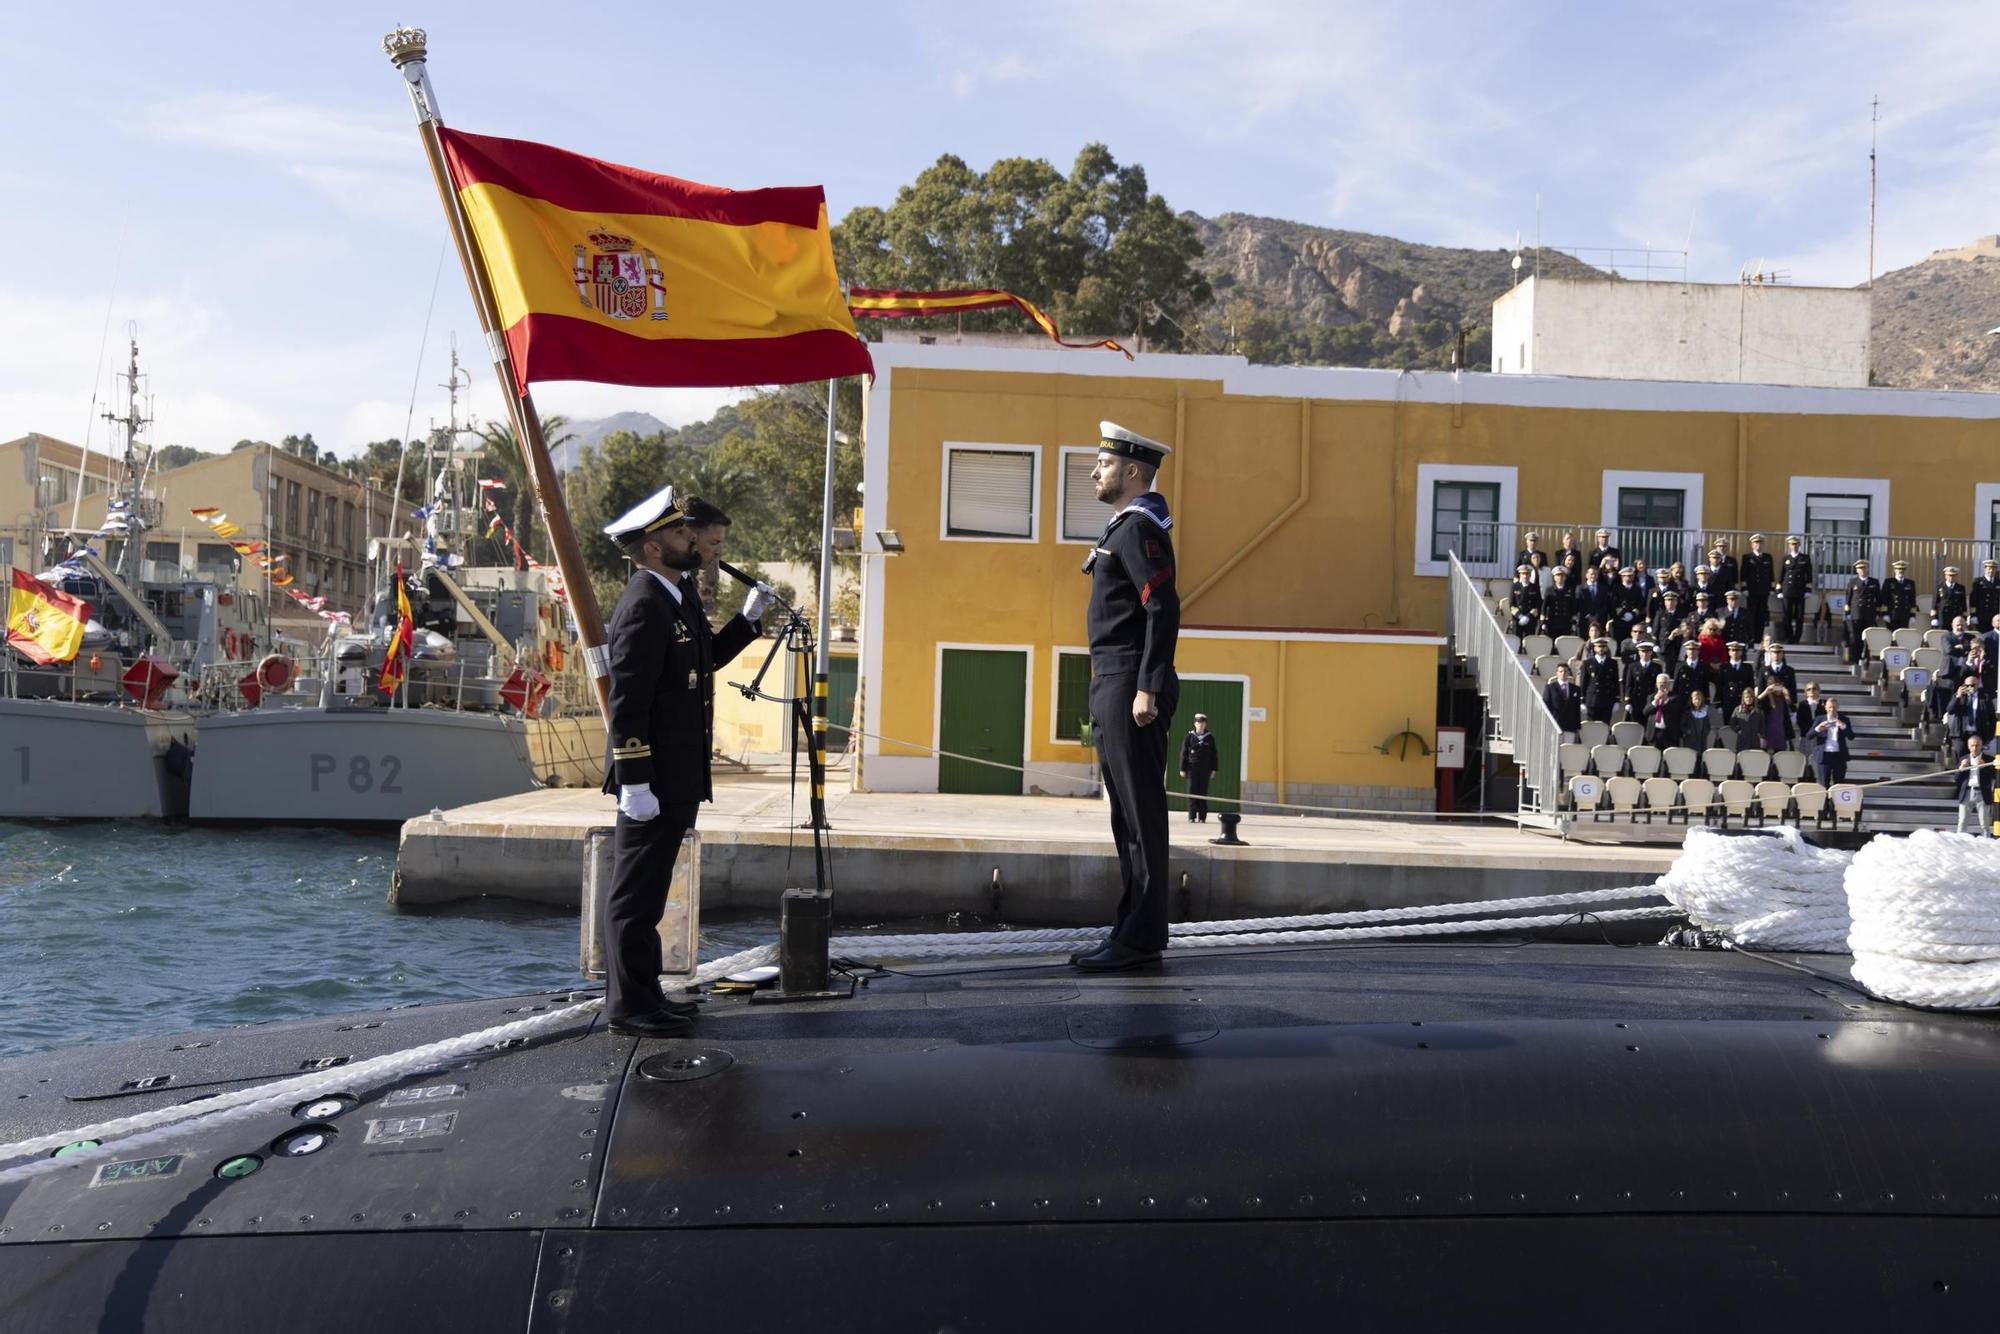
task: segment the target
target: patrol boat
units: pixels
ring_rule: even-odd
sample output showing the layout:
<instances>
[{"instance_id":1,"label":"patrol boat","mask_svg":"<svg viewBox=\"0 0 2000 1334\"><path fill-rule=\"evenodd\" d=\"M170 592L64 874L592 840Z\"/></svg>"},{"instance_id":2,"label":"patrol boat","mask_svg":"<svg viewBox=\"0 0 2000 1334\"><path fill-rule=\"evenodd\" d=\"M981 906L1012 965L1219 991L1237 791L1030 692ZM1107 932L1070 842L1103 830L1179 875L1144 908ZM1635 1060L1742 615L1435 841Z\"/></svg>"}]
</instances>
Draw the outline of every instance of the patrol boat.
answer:
<instances>
[{"instance_id":1,"label":"patrol boat","mask_svg":"<svg viewBox=\"0 0 2000 1334\"><path fill-rule=\"evenodd\" d=\"M141 401L137 338L129 340L123 412L105 414L124 434L118 478L106 497L106 519L98 528L48 533L53 565L36 575L43 584L89 604L92 614L74 662L39 666L11 647L0 650L0 818L154 818L185 816L198 725L186 707L185 683L227 656L228 644L269 640L268 619L260 599L223 575L187 573L171 565L144 561L144 535L161 523L161 504L145 490L151 452L140 436L148 422Z\"/></svg>"},{"instance_id":2,"label":"patrol boat","mask_svg":"<svg viewBox=\"0 0 2000 1334\"><path fill-rule=\"evenodd\" d=\"M370 560L383 574L365 626L331 628L322 644L270 675L239 679L239 665L210 674L203 687L202 756L188 807L191 819L212 822L399 823L437 808L451 808L550 786L597 786L603 778L604 726L578 655L569 651L563 604L546 568L474 563L485 492L473 468L484 452L468 442L455 417L460 376L454 352L450 424L427 446L425 469L435 477L421 540L386 538L372 545ZM408 657L394 691L381 690L383 664L400 625L399 571L413 626Z\"/></svg>"}]
</instances>

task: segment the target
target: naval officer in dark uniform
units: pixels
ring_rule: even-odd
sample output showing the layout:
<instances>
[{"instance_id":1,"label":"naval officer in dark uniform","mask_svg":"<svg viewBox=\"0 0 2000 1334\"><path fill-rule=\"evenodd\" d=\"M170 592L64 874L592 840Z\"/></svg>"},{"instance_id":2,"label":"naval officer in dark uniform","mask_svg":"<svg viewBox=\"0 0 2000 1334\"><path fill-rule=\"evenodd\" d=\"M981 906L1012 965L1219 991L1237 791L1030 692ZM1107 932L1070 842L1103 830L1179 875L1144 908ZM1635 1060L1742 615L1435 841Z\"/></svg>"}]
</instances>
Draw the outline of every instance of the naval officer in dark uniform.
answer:
<instances>
[{"instance_id":1,"label":"naval officer in dark uniform","mask_svg":"<svg viewBox=\"0 0 2000 1334\"><path fill-rule=\"evenodd\" d=\"M1188 818L1190 822L1206 822L1208 810L1207 795L1212 777L1219 766L1218 751L1215 736L1209 732L1207 714L1198 712L1193 716L1194 728L1183 737L1178 771L1187 784Z\"/></svg>"},{"instance_id":2,"label":"naval officer in dark uniform","mask_svg":"<svg viewBox=\"0 0 2000 1334\"><path fill-rule=\"evenodd\" d=\"M1178 682L1174 668L1180 613L1167 503L1150 488L1168 447L1108 421L1100 423L1100 449L1092 475L1099 499L1113 507L1113 516L1082 567L1092 580L1087 622L1092 669L1090 707L1124 890L1111 934L1099 948L1072 957L1072 964L1087 971L1119 971L1155 963L1167 945L1170 884L1165 769Z\"/></svg>"},{"instance_id":3,"label":"naval officer in dark uniform","mask_svg":"<svg viewBox=\"0 0 2000 1334\"><path fill-rule=\"evenodd\" d=\"M680 1036L691 1030L695 1003L668 1001L658 986L661 956L657 929L684 834L695 825L699 802L712 799L709 759L712 747L713 673L759 636L756 622L772 597L762 583L747 597L741 613L712 635L691 576L729 521L720 510L697 499L680 502L669 486L603 529L637 566L608 623L610 721L605 792L618 794L613 880L603 914L603 946L606 964L605 1016L612 1031L652 1037Z\"/></svg>"}]
</instances>

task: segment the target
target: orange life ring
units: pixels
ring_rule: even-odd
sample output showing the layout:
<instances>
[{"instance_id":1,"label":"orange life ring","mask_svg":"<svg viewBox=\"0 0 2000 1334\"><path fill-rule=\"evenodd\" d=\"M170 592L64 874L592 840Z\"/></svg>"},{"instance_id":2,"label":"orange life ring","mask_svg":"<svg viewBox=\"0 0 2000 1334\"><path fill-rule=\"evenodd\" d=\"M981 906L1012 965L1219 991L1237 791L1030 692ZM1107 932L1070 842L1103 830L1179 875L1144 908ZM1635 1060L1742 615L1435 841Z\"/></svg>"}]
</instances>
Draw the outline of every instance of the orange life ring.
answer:
<instances>
[{"instance_id":1,"label":"orange life ring","mask_svg":"<svg viewBox=\"0 0 2000 1334\"><path fill-rule=\"evenodd\" d=\"M273 692L282 691L293 678L293 664L289 658L278 654L271 654L262 659L256 670L256 681L263 690Z\"/></svg>"},{"instance_id":2,"label":"orange life ring","mask_svg":"<svg viewBox=\"0 0 2000 1334\"><path fill-rule=\"evenodd\" d=\"M227 659L234 660L237 654L237 638L233 628L225 628L223 635L223 645Z\"/></svg>"}]
</instances>

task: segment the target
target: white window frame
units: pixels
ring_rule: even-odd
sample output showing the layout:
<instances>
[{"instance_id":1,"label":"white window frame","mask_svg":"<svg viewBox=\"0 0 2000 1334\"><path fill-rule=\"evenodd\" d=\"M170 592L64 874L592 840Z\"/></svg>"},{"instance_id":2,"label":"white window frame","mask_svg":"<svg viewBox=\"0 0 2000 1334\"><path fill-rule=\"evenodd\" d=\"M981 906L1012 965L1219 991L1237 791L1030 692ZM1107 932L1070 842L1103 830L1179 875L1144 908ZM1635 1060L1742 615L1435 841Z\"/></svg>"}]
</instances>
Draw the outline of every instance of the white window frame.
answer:
<instances>
[{"instance_id":1,"label":"white window frame","mask_svg":"<svg viewBox=\"0 0 2000 1334\"><path fill-rule=\"evenodd\" d=\"M1087 538L1071 538L1067 536L1067 459L1072 455L1080 454L1089 456L1094 461L1097 454L1101 452L1097 446L1063 446L1058 449L1059 463L1057 483L1058 522L1056 531L1058 544L1094 546L1097 534ZM1113 511L1110 506L1104 506L1107 522Z\"/></svg>"},{"instance_id":2,"label":"white window frame","mask_svg":"<svg viewBox=\"0 0 2000 1334\"><path fill-rule=\"evenodd\" d=\"M1622 489L1678 490L1684 493L1682 527L1696 533L1704 528L1704 473L1606 469L1602 471L1600 517L1600 525L1616 534L1619 526L1619 496Z\"/></svg>"},{"instance_id":3,"label":"white window frame","mask_svg":"<svg viewBox=\"0 0 2000 1334\"><path fill-rule=\"evenodd\" d=\"M940 541L1023 544L1034 544L1040 541L1040 518L1042 510L1042 447L1038 445L1022 445L964 441L944 441L941 446L940 467L940 507L938 528ZM950 533L950 489L952 454L957 450L984 453L1023 453L1031 456L1029 535L1023 537L967 535Z\"/></svg>"},{"instance_id":4,"label":"white window frame","mask_svg":"<svg viewBox=\"0 0 2000 1334\"><path fill-rule=\"evenodd\" d=\"M1414 572L1420 576L1445 576L1449 574L1449 562L1431 559L1434 522L1434 491L1438 484L1463 483L1499 484L1496 522L1504 527L1517 523L1518 468L1508 466L1486 466L1420 462L1417 471L1417 504Z\"/></svg>"},{"instance_id":5,"label":"white window frame","mask_svg":"<svg viewBox=\"0 0 2000 1334\"><path fill-rule=\"evenodd\" d=\"M1035 646L1027 644L978 643L955 641L937 641L934 646L933 723L930 760L934 766L942 764L942 678L943 652L949 649L989 652L1018 652L1025 655L1023 742L1023 772L1018 775L1022 795L1028 792L1028 774L1024 771L1033 765L1033 689ZM932 769L930 791L942 790L937 768Z\"/></svg>"},{"instance_id":6,"label":"white window frame","mask_svg":"<svg viewBox=\"0 0 2000 1334\"><path fill-rule=\"evenodd\" d=\"M1049 681L1048 740L1050 745L1084 749L1081 739L1063 738L1056 733L1059 698L1061 671L1061 662L1064 656L1080 656L1088 660L1089 650L1087 646L1059 645L1050 648Z\"/></svg>"},{"instance_id":7,"label":"white window frame","mask_svg":"<svg viewBox=\"0 0 2000 1334\"><path fill-rule=\"evenodd\" d=\"M1808 496L1816 494L1857 495L1869 497L1869 530L1866 549L1871 569L1879 575L1886 573L1887 547L1885 538L1893 532L1890 517L1891 482L1885 478L1794 476L1789 479L1788 533L1806 537L1806 505ZM1816 571L1816 583L1834 574L1847 575L1834 571Z\"/></svg>"},{"instance_id":8,"label":"white window frame","mask_svg":"<svg viewBox=\"0 0 2000 1334\"><path fill-rule=\"evenodd\" d=\"M2000 504L2000 482L1981 482L1975 484L1974 514L1971 532L1973 538L1976 561L1992 558L2000 559L2000 540L1996 540L1994 532L1994 507ZM1970 583L1969 577L1964 581Z\"/></svg>"}]
</instances>

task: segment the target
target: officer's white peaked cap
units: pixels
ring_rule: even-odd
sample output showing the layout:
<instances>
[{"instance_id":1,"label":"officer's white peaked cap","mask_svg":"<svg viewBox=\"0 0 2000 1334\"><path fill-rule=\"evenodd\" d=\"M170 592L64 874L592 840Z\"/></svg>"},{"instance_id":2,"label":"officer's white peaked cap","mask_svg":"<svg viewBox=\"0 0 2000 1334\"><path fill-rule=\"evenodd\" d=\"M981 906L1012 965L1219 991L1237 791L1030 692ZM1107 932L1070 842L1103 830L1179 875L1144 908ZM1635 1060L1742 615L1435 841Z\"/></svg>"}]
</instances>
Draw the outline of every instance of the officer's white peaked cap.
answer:
<instances>
[{"instance_id":1,"label":"officer's white peaked cap","mask_svg":"<svg viewBox=\"0 0 2000 1334\"><path fill-rule=\"evenodd\" d=\"M1164 458L1171 453L1170 447L1109 421L1100 421L1100 449L1157 468Z\"/></svg>"},{"instance_id":2,"label":"officer's white peaked cap","mask_svg":"<svg viewBox=\"0 0 2000 1334\"><path fill-rule=\"evenodd\" d=\"M682 521L685 516L676 499L674 487L668 486L643 501L602 529L603 533L612 540L622 543L642 534L658 530Z\"/></svg>"}]
</instances>

